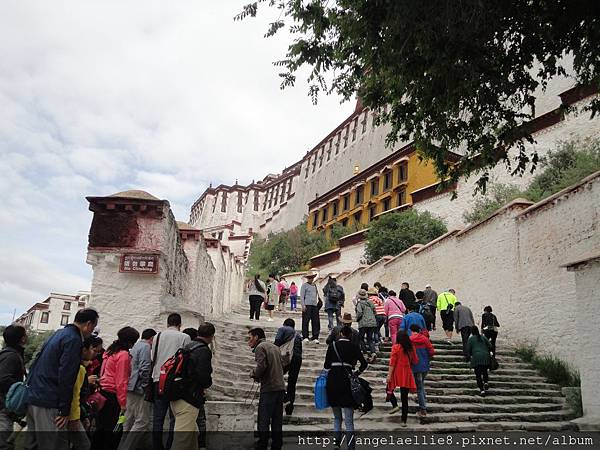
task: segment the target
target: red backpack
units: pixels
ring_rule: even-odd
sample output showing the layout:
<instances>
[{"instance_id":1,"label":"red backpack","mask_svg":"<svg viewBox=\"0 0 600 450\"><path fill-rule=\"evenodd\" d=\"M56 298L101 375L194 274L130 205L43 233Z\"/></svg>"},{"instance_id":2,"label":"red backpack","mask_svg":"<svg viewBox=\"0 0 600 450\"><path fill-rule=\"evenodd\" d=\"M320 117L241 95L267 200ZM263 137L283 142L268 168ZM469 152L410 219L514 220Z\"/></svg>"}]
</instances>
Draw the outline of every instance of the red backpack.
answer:
<instances>
[{"instance_id":1,"label":"red backpack","mask_svg":"<svg viewBox=\"0 0 600 450\"><path fill-rule=\"evenodd\" d=\"M165 361L160 370L158 389L159 395L164 396L170 400L177 400L182 398L185 385L184 374L185 368L189 359L190 353L189 349L184 348L180 348L174 355Z\"/></svg>"}]
</instances>

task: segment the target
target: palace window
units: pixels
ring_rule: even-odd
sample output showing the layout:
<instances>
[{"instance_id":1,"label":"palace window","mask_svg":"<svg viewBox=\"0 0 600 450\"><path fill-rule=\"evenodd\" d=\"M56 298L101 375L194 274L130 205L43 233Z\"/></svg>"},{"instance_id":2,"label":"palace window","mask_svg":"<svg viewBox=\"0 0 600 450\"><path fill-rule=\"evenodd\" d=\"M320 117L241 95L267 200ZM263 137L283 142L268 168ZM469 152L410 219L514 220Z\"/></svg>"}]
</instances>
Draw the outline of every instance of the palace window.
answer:
<instances>
[{"instance_id":1,"label":"palace window","mask_svg":"<svg viewBox=\"0 0 600 450\"><path fill-rule=\"evenodd\" d=\"M397 206L400 206L406 204L406 192L407 191L403 190L398 193L398 200L397 198L398 203Z\"/></svg>"},{"instance_id":2,"label":"palace window","mask_svg":"<svg viewBox=\"0 0 600 450\"><path fill-rule=\"evenodd\" d=\"M322 148L319 153L319 167L322 167L324 155L324 148Z\"/></svg>"},{"instance_id":3,"label":"palace window","mask_svg":"<svg viewBox=\"0 0 600 450\"><path fill-rule=\"evenodd\" d=\"M279 186L278 184L275 188L273 195L274 206L278 204L279 196Z\"/></svg>"},{"instance_id":4,"label":"palace window","mask_svg":"<svg viewBox=\"0 0 600 450\"><path fill-rule=\"evenodd\" d=\"M315 211L313 214L313 223L312 227L315 228L317 227L318 223L318 218L319 214L318 211Z\"/></svg>"},{"instance_id":5,"label":"palace window","mask_svg":"<svg viewBox=\"0 0 600 450\"><path fill-rule=\"evenodd\" d=\"M371 181L371 198L379 193L379 179L377 178Z\"/></svg>"},{"instance_id":6,"label":"palace window","mask_svg":"<svg viewBox=\"0 0 600 450\"><path fill-rule=\"evenodd\" d=\"M335 154L337 155L339 152L341 136L341 133L338 133L337 135L337 139L335 145Z\"/></svg>"},{"instance_id":7,"label":"palace window","mask_svg":"<svg viewBox=\"0 0 600 450\"><path fill-rule=\"evenodd\" d=\"M391 200L389 197L385 199L383 203L383 212L384 212L389 210L391 205Z\"/></svg>"},{"instance_id":8,"label":"palace window","mask_svg":"<svg viewBox=\"0 0 600 450\"><path fill-rule=\"evenodd\" d=\"M71 302L67 301L65 301L63 306L63 310L70 310L71 308Z\"/></svg>"},{"instance_id":9,"label":"palace window","mask_svg":"<svg viewBox=\"0 0 600 450\"><path fill-rule=\"evenodd\" d=\"M237 212L240 213L242 212L242 207L243 197L241 192L238 192L238 197Z\"/></svg>"},{"instance_id":10,"label":"palace window","mask_svg":"<svg viewBox=\"0 0 600 450\"><path fill-rule=\"evenodd\" d=\"M226 212L227 200L227 194L225 191L222 195L221 212Z\"/></svg>"},{"instance_id":11,"label":"palace window","mask_svg":"<svg viewBox=\"0 0 600 450\"><path fill-rule=\"evenodd\" d=\"M356 224L360 224L362 219L362 211L359 211L354 214L354 221Z\"/></svg>"},{"instance_id":12,"label":"palace window","mask_svg":"<svg viewBox=\"0 0 600 450\"><path fill-rule=\"evenodd\" d=\"M334 201L336 202L333 202L332 207L333 214L332 217L337 217L338 213L338 201Z\"/></svg>"},{"instance_id":13,"label":"palace window","mask_svg":"<svg viewBox=\"0 0 600 450\"><path fill-rule=\"evenodd\" d=\"M223 231L220 231L218 234L218 238L219 240L223 240Z\"/></svg>"},{"instance_id":14,"label":"palace window","mask_svg":"<svg viewBox=\"0 0 600 450\"><path fill-rule=\"evenodd\" d=\"M376 214L377 212L377 206L375 205L373 206L371 206L369 210L369 220L371 221Z\"/></svg>"},{"instance_id":15,"label":"palace window","mask_svg":"<svg viewBox=\"0 0 600 450\"><path fill-rule=\"evenodd\" d=\"M401 164L399 167L399 182L402 182L407 181L408 177L408 168L407 164Z\"/></svg>"},{"instance_id":16,"label":"palace window","mask_svg":"<svg viewBox=\"0 0 600 450\"><path fill-rule=\"evenodd\" d=\"M321 223L323 223L327 222L327 207L324 207L322 211L322 218Z\"/></svg>"},{"instance_id":17,"label":"palace window","mask_svg":"<svg viewBox=\"0 0 600 450\"><path fill-rule=\"evenodd\" d=\"M347 125L344 130L345 130L344 137L344 148L346 148L348 143L349 132L349 128Z\"/></svg>"},{"instance_id":18,"label":"palace window","mask_svg":"<svg viewBox=\"0 0 600 450\"><path fill-rule=\"evenodd\" d=\"M356 135L358 124L358 117L356 117L353 122L352 131L352 141L353 143L356 139Z\"/></svg>"},{"instance_id":19,"label":"palace window","mask_svg":"<svg viewBox=\"0 0 600 450\"><path fill-rule=\"evenodd\" d=\"M347 211L350 207L350 198L349 194L343 197L343 211Z\"/></svg>"},{"instance_id":20,"label":"palace window","mask_svg":"<svg viewBox=\"0 0 600 450\"><path fill-rule=\"evenodd\" d=\"M258 193L256 190L254 193L254 203L253 207L254 211L258 211L259 204L259 200Z\"/></svg>"},{"instance_id":21,"label":"palace window","mask_svg":"<svg viewBox=\"0 0 600 450\"><path fill-rule=\"evenodd\" d=\"M62 315L61 318L61 326L64 326L68 324L70 315Z\"/></svg>"},{"instance_id":22,"label":"palace window","mask_svg":"<svg viewBox=\"0 0 600 450\"><path fill-rule=\"evenodd\" d=\"M310 160L307 164L305 174L305 179L308 178L309 172L309 170Z\"/></svg>"},{"instance_id":23,"label":"palace window","mask_svg":"<svg viewBox=\"0 0 600 450\"><path fill-rule=\"evenodd\" d=\"M362 186L357 187L355 195L355 205L359 205L362 204L364 196L364 185L360 185Z\"/></svg>"},{"instance_id":24,"label":"palace window","mask_svg":"<svg viewBox=\"0 0 600 450\"><path fill-rule=\"evenodd\" d=\"M40 323L48 323L49 319L49 312L42 312L40 320Z\"/></svg>"},{"instance_id":25,"label":"palace window","mask_svg":"<svg viewBox=\"0 0 600 450\"><path fill-rule=\"evenodd\" d=\"M316 159L317 159L316 155L315 155L312 162L312 173L314 173L316 168Z\"/></svg>"},{"instance_id":26,"label":"palace window","mask_svg":"<svg viewBox=\"0 0 600 450\"><path fill-rule=\"evenodd\" d=\"M331 139L328 144L327 155L327 161L330 161L331 157L332 144Z\"/></svg>"},{"instance_id":27,"label":"palace window","mask_svg":"<svg viewBox=\"0 0 600 450\"><path fill-rule=\"evenodd\" d=\"M363 118L361 122L362 128L362 133L363 135L366 131L367 127L367 121L368 113L366 110L363 115Z\"/></svg>"},{"instance_id":28,"label":"palace window","mask_svg":"<svg viewBox=\"0 0 600 450\"><path fill-rule=\"evenodd\" d=\"M347 227L348 225L348 218L346 218L342 220L341 224L343 227Z\"/></svg>"},{"instance_id":29,"label":"palace window","mask_svg":"<svg viewBox=\"0 0 600 450\"><path fill-rule=\"evenodd\" d=\"M384 187L383 188L384 191L388 191L392 186L392 179L393 173L392 171L388 171L384 173L383 178Z\"/></svg>"}]
</instances>

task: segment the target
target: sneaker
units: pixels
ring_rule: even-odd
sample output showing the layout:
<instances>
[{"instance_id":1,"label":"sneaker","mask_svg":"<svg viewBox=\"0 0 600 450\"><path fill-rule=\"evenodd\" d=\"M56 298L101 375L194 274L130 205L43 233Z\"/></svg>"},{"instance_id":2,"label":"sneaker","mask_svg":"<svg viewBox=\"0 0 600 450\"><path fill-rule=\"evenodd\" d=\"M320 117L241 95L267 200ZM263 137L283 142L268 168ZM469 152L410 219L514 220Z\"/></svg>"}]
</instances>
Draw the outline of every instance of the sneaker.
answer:
<instances>
[{"instance_id":1,"label":"sneaker","mask_svg":"<svg viewBox=\"0 0 600 450\"><path fill-rule=\"evenodd\" d=\"M306 343L310 342L308 338L304 338L303 341L303 343Z\"/></svg>"},{"instance_id":2,"label":"sneaker","mask_svg":"<svg viewBox=\"0 0 600 450\"><path fill-rule=\"evenodd\" d=\"M320 344L319 340L318 339L314 339L313 342L315 344Z\"/></svg>"},{"instance_id":3,"label":"sneaker","mask_svg":"<svg viewBox=\"0 0 600 450\"><path fill-rule=\"evenodd\" d=\"M482 397L485 397L486 395L486 393L483 389L480 393L481 398Z\"/></svg>"},{"instance_id":4,"label":"sneaker","mask_svg":"<svg viewBox=\"0 0 600 450\"><path fill-rule=\"evenodd\" d=\"M484 391L487 391L489 389L489 385L486 381L486 383L484 383Z\"/></svg>"},{"instance_id":5,"label":"sneaker","mask_svg":"<svg viewBox=\"0 0 600 450\"><path fill-rule=\"evenodd\" d=\"M407 423L405 422L401 422L400 426L403 428L406 428L407 427Z\"/></svg>"},{"instance_id":6,"label":"sneaker","mask_svg":"<svg viewBox=\"0 0 600 450\"><path fill-rule=\"evenodd\" d=\"M397 407L394 407L387 413L391 415L396 413L401 410L400 406L395 406Z\"/></svg>"},{"instance_id":7,"label":"sneaker","mask_svg":"<svg viewBox=\"0 0 600 450\"><path fill-rule=\"evenodd\" d=\"M251 318L248 319L251 321L255 320L251 317Z\"/></svg>"},{"instance_id":8,"label":"sneaker","mask_svg":"<svg viewBox=\"0 0 600 450\"><path fill-rule=\"evenodd\" d=\"M273 320L270 316L267 320L268 322L272 322Z\"/></svg>"}]
</instances>

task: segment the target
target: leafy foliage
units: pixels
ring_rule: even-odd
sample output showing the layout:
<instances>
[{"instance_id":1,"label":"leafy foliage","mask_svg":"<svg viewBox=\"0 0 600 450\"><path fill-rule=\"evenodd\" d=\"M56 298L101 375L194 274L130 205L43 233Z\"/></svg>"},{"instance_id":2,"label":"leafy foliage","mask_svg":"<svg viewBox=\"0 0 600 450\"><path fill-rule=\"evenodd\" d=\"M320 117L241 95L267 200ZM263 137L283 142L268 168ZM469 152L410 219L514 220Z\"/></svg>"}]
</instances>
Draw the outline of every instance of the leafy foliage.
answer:
<instances>
[{"instance_id":1,"label":"leafy foliage","mask_svg":"<svg viewBox=\"0 0 600 450\"><path fill-rule=\"evenodd\" d=\"M335 247L339 238L354 231L353 229L336 225L332 231L332 239L326 239L323 233L316 232L310 233L307 229L306 220L293 229L286 231L269 235L267 239L255 236L250 249L248 275L253 276L258 272L264 279L269 273L280 274L308 269L310 258L316 255L327 251Z\"/></svg>"},{"instance_id":2,"label":"leafy foliage","mask_svg":"<svg viewBox=\"0 0 600 450\"><path fill-rule=\"evenodd\" d=\"M259 0L246 5L235 20L256 16L260 3L279 10L280 17L270 25L265 36L272 36L285 27L293 37L285 58L273 64L281 68L282 89L295 84L297 72L305 65L309 68L309 94L315 103L320 92L337 92L347 100L358 94L364 104L379 114L379 122L392 125L386 142L391 145L399 140L414 140L423 157L433 160L441 179L457 180L462 175L479 174L478 189L484 192L491 168L503 160L512 174L520 174L536 168L537 155L526 151L525 144L533 140L525 124L535 116L535 91L546 87L549 80L570 70L571 60L574 81L583 85L600 85L600 3L596 0L513 0L489 2L466 0L413 1L409 0ZM458 148L464 149L467 157L454 167L446 163L447 152ZM600 110L600 99L596 98L586 108L594 114ZM511 148L519 149L513 160L508 153Z\"/></svg>"},{"instance_id":3,"label":"leafy foliage","mask_svg":"<svg viewBox=\"0 0 600 450\"><path fill-rule=\"evenodd\" d=\"M390 213L382 216L371 224L367 233L366 250L366 257L369 265L386 255L396 255L416 244L425 244L447 232L447 228L442 220L435 218L428 212L418 212L414 210L411 210L399 213Z\"/></svg>"},{"instance_id":4,"label":"leafy foliage","mask_svg":"<svg viewBox=\"0 0 600 450\"><path fill-rule=\"evenodd\" d=\"M37 353L41 348L44 343L55 332L51 331L46 331L40 332L28 330L27 335L27 342L25 346L24 353L24 359L26 364L29 364Z\"/></svg>"},{"instance_id":5,"label":"leafy foliage","mask_svg":"<svg viewBox=\"0 0 600 450\"><path fill-rule=\"evenodd\" d=\"M540 201L580 181L587 176L600 170L600 139L587 139L585 140L573 140L560 143L556 149L548 153L546 157L541 160L542 171L536 175L527 189L523 190L507 184L492 183L486 196L479 197L475 202L473 208L462 215L466 223L475 223L485 218L507 203L519 197L535 202Z\"/></svg>"},{"instance_id":6,"label":"leafy foliage","mask_svg":"<svg viewBox=\"0 0 600 450\"><path fill-rule=\"evenodd\" d=\"M549 354L539 354L536 346L525 343L517 345L515 352L523 361L531 364L551 383L559 384L560 386L575 387L579 387L581 382L579 372L568 363L553 355Z\"/></svg>"}]
</instances>

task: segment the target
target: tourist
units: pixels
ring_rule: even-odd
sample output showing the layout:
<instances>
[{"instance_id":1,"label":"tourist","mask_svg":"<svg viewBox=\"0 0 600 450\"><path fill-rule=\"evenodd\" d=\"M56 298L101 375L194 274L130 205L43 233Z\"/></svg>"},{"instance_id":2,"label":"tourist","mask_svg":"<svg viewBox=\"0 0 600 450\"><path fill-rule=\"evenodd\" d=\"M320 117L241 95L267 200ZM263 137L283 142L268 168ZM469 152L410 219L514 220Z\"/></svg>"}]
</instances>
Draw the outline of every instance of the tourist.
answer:
<instances>
[{"instance_id":1,"label":"tourist","mask_svg":"<svg viewBox=\"0 0 600 450\"><path fill-rule=\"evenodd\" d=\"M492 306L485 306L481 321L481 327L483 334L487 337L491 344L493 354L496 355L496 341L498 334L499 323L496 317L492 312Z\"/></svg>"},{"instance_id":2,"label":"tourist","mask_svg":"<svg viewBox=\"0 0 600 450\"><path fill-rule=\"evenodd\" d=\"M426 416L427 403L425 389L425 379L430 369L430 359L433 358L435 351L428 335L422 333L422 329L416 324L412 324L410 327L411 334L410 339L418 358L418 363L412 365L412 369L416 386L419 409L417 416L422 417Z\"/></svg>"},{"instance_id":3,"label":"tourist","mask_svg":"<svg viewBox=\"0 0 600 450\"><path fill-rule=\"evenodd\" d=\"M204 322L197 330L198 335L197 339L189 343L184 347L188 354L188 358L182 372L183 386L180 398L170 400L170 407L175 417L174 436L172 450L197 450L199 446L199 428L197 422L199 415L204 416L205 390L212 385L212 352L209 346L213 341L216 331L214 325L209 322Z\"/></svg>"},{"instance_id":4,"label":"tourist","mask_svg":"<svg viewBox=\"0 0 600 450\"><path fill-rule=\"evenodd\" d=\"M409 287L409 283L404 281L401 285L401 289L398 296L400 300L402 300L406 307L408 308L410 304L415 304L416 302L416 298L414 293Z\"/></svg>"},{"instance_id":5,"label":"tourist","mask_svg":"<svg viewBox=\"0 0 600 450\"><path fill-rule=\"evenodd\" d=\"M392 347L389 363L389 367L386 382L386 389L387 395L386 400L392 404L392 408L388 414L394 414L400 410L397 400L394 394L395 388L400 388L401 398L401 426L405 428L408 414L408 392L416 392L416 386L412 366L418 364L419 360L414 347L408 335L404 330L400 330L397 335L396 341Z\"/></svg>"},{"instance_id":6,"label":"tourist","mask_svg":"<svg viewBox=\"0 0 600 450\"><path fill-rule=\"evenodd\" d=\"M341 330L345 327L351 328L352 334L350 340L353 344L357 345L360 349L360 338L359 331L352 327L353 320L351 313L344 313L341 319L341 325L335 326L327 338L326 343L329 346L332 342L336 342L340 338L341 334Z\"/></svg>"},{"instance_id":7,"label":"tourist","mask_svg":"<svg viewBox=\"0 0 600 450\"><path fill-rule=\"evenodd\" d=\"M249 294L250 316L250 320L259 320L260 315L260 311L262 304L266 299L266 293L267 289L265 284L260 278L260 274L256 274L248 292Z\"/></svg>"},{"instance_id":8,"label":"tourist","mask_svg":"<svg viewBox=\"0 0 600 450\"><path fill-rule=\"evenodd\" d=\"M283 321L283 326L278 329L275 339L274 344L279 347L293 339L294 340L292 357L290 363L284 367L284 374L288 372L287 388L284 396L285 412L287 416L292 415L294 407L296 387L299 373L302 363L302 336L295 329L295 320L288 318Z\"/></svg>"},{"instance_id":9,"label":"tourist","mask_svg":"<svg viewBox=\"0 0 600 450\"><path fill-rule=\"evenodd\" d=\"M296 286L295 282L291 282L290 287L290 310L292 311L296 311L297 307L298 289L297 284Z\"/></svg>"},{"instance_id":10,"label":"tourist","mask_svg":"<svg viewBox=\"0 0 600 450\"><path fill-rule=\"evenodd\" d=\"M468 362L469 358L466 347L472 328L475 324L472 312L468 307L457 301L455 304L454 313L454 317L455 327L457 334L460 333L462 341L463 355L466 362Z\"/></svg>"},{"instance_id":11,"label":"tourist","mask_svg":"<svg viewBox=\"0 0 600 450\"><path fill-rule=\"evenodd\" d=\"M182 330L182 333L187 334L190 338L191 341L195 341L198 336L198 332L197 329L189 327Z\"/></svg>"},{"instance_id":12,"label":"tourist","mask_svg":"<svg viewBox=\"0 0 600 450\"><path fill-rule=\"evenodd\" d=\"M439 294L437 300L437 309L440 313L440 317L442 321L442 325L446 335L448 344L452 344L452 339L454 327L454 320L453 309L457 300L454 289L450 289Z\"/></svg>"},{"instance_id":13,"label":"tourist","mask_svg":"<svg viewBox=\"0 0 600 450\"><path fill-rule=\"evenodd\" d=\"M27 336L26 329L19 325L8 325L3 332L3 337L5 346L0 352L0 449L5 450L12 449L13 445L9 441L11 435L13 431L13 416L6 411L4 403L6 394L12 385L23 380L25 375L24 356L24 347L27 341Z\"/></svg>"},{"instance_id":14,"label":"tourist","mask_svg":"<svg viewBox=\"0 0 600 450\"><path fill-rule=\"evenodd\" d=\"M360 289L367 291L368 291L369 287L368 283L361 283ZM353 300L353 305L356 307L357 304L359 299L358 294L358 293L353 297L352 302Z\"/></svg>"},{"instance_id":15,"label":"tourist","mask_svg":"<svg viewBox=\"0 0 600 450\"><path fill-rule=\"evenodd\" d=\"M366 336L366 347L362 350L369 354L370 362L373 362L376 356L376 347L373 338L376 325L375 310L375 306L369 299L367 291L362 289L358 291L358 302L356 308L356 318L358 323L359 333L359 339L364 345L364 339Z\"/></svg>"},{"instance_id":16,"label":"tourist","mask_svg":"<svg viewBox=\"0 0 600 450\"><path fill-rule=\"evenodd\" d=\"M284 277L281 277L278 284L279 303L278 307L278 311L285 311L285 307L287 300L289 296L289 287Z\"/></svg>"},{"instance_id":17,"label":"tourist","mask_svg":"<svg viewBox=\"0 0 600 450\"><path fill-rule=\"evenodd\" d=\"M325 298L325 310L328 315L328 329L330 333L333 328L333 317L335 314L336 325L340 325L340 319L341 309L343 306L345 298L345 294L342 286L338 284L334 276L329 276L329 279L323 290Z\"/></svg>"},{"instance_id":18,"label":"tourist","mask_svg":"<svg viewBox=\"0 0 600 450\"><path fill-rule=\"evenodd\" d=\"M268 312L269 317L268 317L267 321L273 321L273 312L275 308L279 301L279 294L278 290L279 282L274 274L270 274L267 280L269 287L267 298L265 302L265 308Z\"/></svg>"},{"instance_id":19,"label":"tourist","mask_svg":"<svg viewBox=\"0 0 600 450\"><path fill-rule=\"evenodd\" d=\"M432 289L431 284L426 284L424 292L423 290L424 296L424 300L427 305L429 305L430 311L433 317L432 324L432 329L436 331L436 312L437 298L438 296L436 291Z\"/></svg>"},{"instance_id":20,"label":"tourist","mask_svg":"<svg viewBox=\"0 0 600 450\"><path fill-rule=\"evenodd\" d=\"M489 386L488 381L488 368L491 362L490 354L492 346L487 337L481 335L477 326L472 326L471 335L468 340L467 345L467 353L470 359L470 363L475 373L477 385L480 391L480 396L485 396Z\"/></svg>"},{"instance_id":21,"label":"tourist","mask_svg":"<svg viewBox=\"0 0 600 450\"><path fill-rule=\"evenodd\" d=\"M319 301L319 296L318 289L314 281L316 274L314 273L310 273L306 275L306 282L301 286L300 295L300 300L302 308L302 335L305 342L311 342L319 344L320 324L318 303ZM309 322L312 330L312 336L309 340Z\"/></svg>"},{"instance_id":22,"label":"tourist","mask_svg":"<svg viewBox=\"0 0 600 450\"><path fill-rule=\"evenodd\" d=\"M389 292L387 288L383 286L381 286L377 289L378 291L378 295L379 297L382 301L385 306L385 302L389 295ZM390 335L389 327L387 317L385 314L383 318L383 323L385 335L384 342L391 342Z\"/></svg>"},{"instance_id":23,"label":"tourist","mask_svg":"<svg viewBox=\"0 0 600 450\"><path fill-rule=\"evenodd\" d=\"M258 409L258 430L259 438L255 449L260 450L267 450L270 433L271 438L271 450L278 450L282 449L282 440L283 404L285 389L282 362L279 348L266 340L265 331L260 328L254 328L248 331L248 344L255 355L256 366L250 373L250 377L261 384Z\"/></svg>"},{"instance_id":24,"label":"tourist","mask_svg":"<svg viewBox=\"0 0 600 450\"><path fill-rule=\"evenodd\" d=\"M167 329L159 333L153 341L152 350L152 378L154 386L154 400L152 430L153 450L162 450L170 448L173 440L174 418L173 414L170 408L170 402L166 397L159 395L158 386L161 366L181 348L191 342L189 335L180 332L182 321L181 316L177 313L171 313L167 319ZM166 445L163 442L163 429L166 413L169 412L169 430Z\"/></svg>"},{"instance_id":25,"label":"tourist","mask_svg":"<svg viewBox=\"0 0 600 450\"><path fill-rule=\"evenodd\" d=\"M131 358L131 374L129 378L127 390L127 409L126 420L123 426L124 435L119 446L119 450L123 450L136 449L142 440L150 430L151 404L145 400L146 391L152 382L151 375L152 367L151 354L151 349L154 338L157 333L153 328L143 330L139 341L135 343L130 352Z\"/></svg>"},{"instance_id":26,"label":"tourist","mask_svg":"<svg viewBox=\"0 0 600 450\"><path fill-rule=\"evenodd\" d=\"M35 440L39 443L44 443L43 450L62 449L68 449L69 444L68 435L65 431L68 424L74 387L81 362L83 339L89 337L97 324L99 315L95 310L87 308L81 310L76 313L73 324L69 324L55 332L45 343L31 368L28 380L28 408L26 421L29 429L35 432Z\"/></svg>"},{"instance_id":27,"label":"tourist","mask_svg":"<svg viewBox=\"0 0 600 450\"><path fill-rule=\"evenodd\" d=\"M127 392L129 380L131 373L131 359L129 351L140 337L138 331L131 327L124 327L118 331L116 340L106 349L101 371L100 384L100 393L107 400L97 416L96 427L92 440L92 450L116 450L119 443L119 436L113 432L120 416L125 412L127 405Z\"/></svg>"},{"instance_id":28,"label":"tourist","mask_svg":"<svg viewBox=\"0 0 600 450\"><path fill-rule=\"evenodd\" d=\"M83 340L81 362L74 387L68 427L69 433L69 440L74 450L88 450L91 445L87 432L89 425L84 426L83 421L89 421L89 417L86 417L86 409L81 405L86 405L87 399L89 392L89 387L86 382L86 365L96 357L96 339L93 335Z\"/></svg>"},{"instance_id":29,"label":"tourist","mask_svg":"<svg viewBox=\"0 0 600 450\"><path fill-rule=\"evenodd\" d=\"M416 291L415 295L417 303L417 309L418 313L422 315L425 321L427 330L430 331L432 330L433 316L430 309L429 305L425 302L425 295L423 291Z\"/></svg>"},{"instance_id":30,"label":"tourist","mask_svg":"<svg viewBox=\"0 0 600 450\"><path fill-rule=\"evenodd\" d=\"M385 315L386 313L392 343L396 343L396 336L404 317L406 310L404 303L396 296L396 291L390 290L384 305Z\"/></svg>"},{"instance_id":31,"label":"tourist","mask_svg":"<svg viewBox=\"0 0 600 450\"><path fill-rule=\"evenodd\" d=\"M361 373L369 366L359 347L350 341L353 334L350 326L342 326L339 339L328 346L324 365L324 369L329 369L326 386L327 397L334 416L334 428L336 447L340 447L342 438L341 431L342 419L344 422L348 449L354 449L355 445L353 436L354 430L353 416L356 405L351 390L350 380L348 374L354 370L356 365L360 360L360 364L357 374ZM365 294L366 301L366 291L362 290Z\"/></svg>"},{"instance_id":32,"label":"tourist","mask_svg":"<svg viewBox=\"0 0 600 450\"><path fill-rule=\"evenodd\" d=\"M381 334L381 327L385 324L386 320L386 316L384 304L384 300L379 296L377 292L373 291L368 291L369 297L369 301L373 304L375 308L375 312L376 324L373 338L375 343L380 344L383 340Z\"/></svg>"},{"instance_id":33,"label":"tourist","mask_svg":"<svg viewBox=\"0 0 600 450\"><path fill-rule=\"evenodd\" d=\"M405 331L409 337L412 333L410 327L414 324L418 325L420 329L427 329L425 321L422 315L416 311L418 307L417 303L413 303L407 306L408 313L404 317L400 329Z\"/></svg>"}]
</instances>

